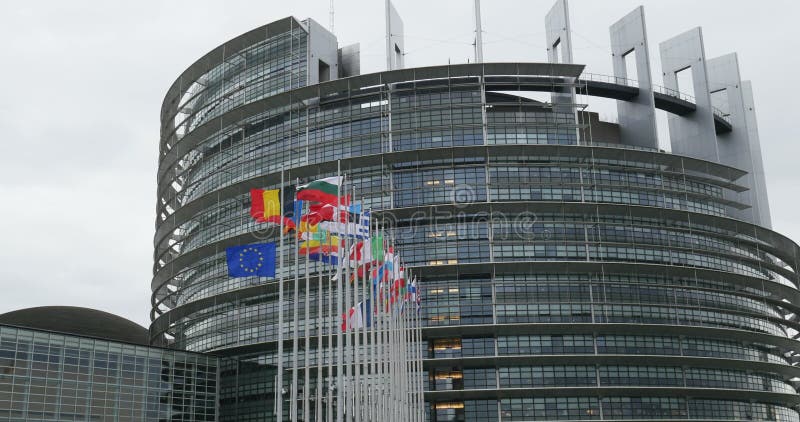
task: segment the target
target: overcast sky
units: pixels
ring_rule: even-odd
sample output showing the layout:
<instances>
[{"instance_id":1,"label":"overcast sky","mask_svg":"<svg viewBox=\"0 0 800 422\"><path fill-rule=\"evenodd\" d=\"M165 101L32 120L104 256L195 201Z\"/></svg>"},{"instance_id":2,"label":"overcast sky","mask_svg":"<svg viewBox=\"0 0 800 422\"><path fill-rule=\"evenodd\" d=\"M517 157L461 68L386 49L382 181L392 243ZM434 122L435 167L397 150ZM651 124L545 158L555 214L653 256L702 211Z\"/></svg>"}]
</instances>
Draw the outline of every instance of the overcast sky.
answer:
<instances>
[{"instance_id":1,"label":"overcast sky","mask_svg":"<svg viewBox=\"0 0 800 422\"><path fill-rule=\"evenodd\" d=\"M289 15L329 24L329 0L299 1L135 1L6 1L0 3L0 190L0 313L30 306L57 305L87 306L115 313L147 326L149 309L159 116L163 94L181 71L212 48L248 30ZM655 82L661 84L657 43L693 27L703 26L707 57L738 51L743 78L753 80L774 229L800 241L800 223L796 220L799 188L800 124L797 77L800 66L800 3L795 0L757 2L741 0L690 1L570 0L575 62L587 64L587 72L611 74L608 26L642 2L645 7ZM464 62L472 56L472 1L395 0L405 24L407 67ZM546 61L543 20L551 0L483 0L485 61ZM362 73L383 70L383 0L335 1L335 31L341 44L362 43ZM594 106L613 120L613 103L598 101Z\"/></svg>"}]
</instances>

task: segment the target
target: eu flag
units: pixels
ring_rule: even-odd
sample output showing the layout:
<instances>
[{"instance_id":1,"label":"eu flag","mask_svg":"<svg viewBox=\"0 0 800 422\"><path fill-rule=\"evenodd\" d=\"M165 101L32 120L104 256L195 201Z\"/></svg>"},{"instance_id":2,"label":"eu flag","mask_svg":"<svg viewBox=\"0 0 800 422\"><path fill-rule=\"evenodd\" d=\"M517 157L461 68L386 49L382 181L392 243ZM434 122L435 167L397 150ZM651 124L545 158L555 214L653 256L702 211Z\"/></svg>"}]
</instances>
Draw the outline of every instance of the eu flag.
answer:
<instances>
[{"instance_id":1,"label":"eu flag","mask_svg":"<svg viewBox=\"0 0 800 422\"><path fill-rule=\"evenodd\" d=\"M276 247L275 243L265 243L263 244L255 244L230 247L226 249L228 271L229 277L246 277L250 276L271 277L275 277L275 269Z\"/></svg>"}]
</instances>

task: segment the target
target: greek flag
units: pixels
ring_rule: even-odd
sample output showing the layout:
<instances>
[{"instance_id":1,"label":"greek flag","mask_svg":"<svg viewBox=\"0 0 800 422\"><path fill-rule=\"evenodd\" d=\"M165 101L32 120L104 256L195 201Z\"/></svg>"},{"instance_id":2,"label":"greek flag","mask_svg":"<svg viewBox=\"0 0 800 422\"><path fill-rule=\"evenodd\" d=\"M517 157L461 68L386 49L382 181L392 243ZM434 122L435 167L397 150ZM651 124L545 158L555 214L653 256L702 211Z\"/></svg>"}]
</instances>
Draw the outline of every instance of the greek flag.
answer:
<instances>
[{"instance_id":1,"label":"greek flag","mask_svg":"<svg viewBox=\"0 0 800 422\"><path fill-rule=\"evenodd\" d=\"M370 220L370 211L366 211L360 214L355 214L355 222L347 222L325 221L319 223L319 228L340 237L363 239L369 238Z\"/></svg>"}]
</instances>

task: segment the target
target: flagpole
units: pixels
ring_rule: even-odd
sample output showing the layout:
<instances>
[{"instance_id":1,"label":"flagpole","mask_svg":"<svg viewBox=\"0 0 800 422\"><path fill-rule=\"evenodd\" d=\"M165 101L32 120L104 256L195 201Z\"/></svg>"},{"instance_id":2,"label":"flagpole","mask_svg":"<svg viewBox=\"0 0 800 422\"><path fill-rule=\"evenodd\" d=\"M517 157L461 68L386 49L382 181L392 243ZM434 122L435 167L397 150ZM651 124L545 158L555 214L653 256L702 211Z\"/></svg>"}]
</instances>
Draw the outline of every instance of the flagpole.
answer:
<instances>
[{"instance_id":1,"label":"flagpole","mask_svg":"<svg viewBox=\"0 0 800 422\"><path fill-rule=\"evenodd\" d=\"M292 382L290 392L290 422L297 422L297 405L298 383L298 348L299 341L298 337L299 327L299 237L295 236L295 250L293 296L292 308L293 312L292 351Z\"/></svg>"},{"instance_id":2,"label":"flagpole","mask_svg":"<svg viewBox=\"0 0 800 422\"><path fill-rule=\"evenodd\" d=\"M417 322L417 334L419 341L417 346L418 350L419 359L417 364L419 369L418 372L419 396L418 400L419 402L418 412L420 421L424 421L425 407L424 397L425 383L423 368L423 354L426 349L423 349L423 335L422 328L424 319L423 318L421 305L422 293L422 289L419 281L415 277L416 285L416 291L417 297L415 307Z\"/></svg>"},{"instance_id":3,"label":"flagpole","mask_svg":"<svg viewBox=\"0 0 800 422\"><path fill-rule=\"evenodd\" d=\"M392 274L386 284L389 289L387 299L388 299L389 329L389 380L390 384L389 405L389 418L395 422L397 419L396 409L397 383L396 377L397 375L397 369L395 366L395 352L397 349L397 345L395 341L395 327L394 310L392 304L392 283L390 280L394 279L394 274ZM384 225L384 229L389 238L389 248L392 252L392 273L394 273L394 244L392 241L392 236L389 232L388 226Z\"/></svg>"},{"instance_id":4,"label":"flagpole","mask_svg":"<svg viewBox=\"0 0 800 422\"><path fill-rule=\"evenodd\" d=\"M399 369L398 380L401 401L399 405L398 413L401 420L406 420L406 413L408 406L406 381L407 367L407 362L408 358L406 354L405 323L405 305L402 287L402 279L400 273L400 260L396 258L395 263L397 268L396 271L397 299L398 307L398 340L399 344L398 351L398 360L397 364ZM393 229L393 240L396 232Z\"/></svg>"},{"instance_id":5,"label":"flagpole","mask_svg":"<svg viewBox=\"0 0 800 422\"><path fill-rule=\"evenodd\" d=\"M329 316L332 325L328 335L328 386L327 390L328 394L327 407L327 422L334 422L335 415L333 409L333 395L336 390L336 383L338 378L333 378L336 355L336 351L333 340L339 330L337 324L339 314L334 314L333 287L333 267L328 265L328 300ZM331 246L332 238L326 234L325 241L329 249ZM341 343L337 342L337 345Z\"/></svg>"},{"instance_id":6,"label":"flagpole","mask_svg":"<svg viewBox=\"0 0 800 422\"><path fill-rule=\"evenodd\" d=\"M403 335L404 329L402 293L402 287L399 272L400 267L399 254L394 248L396 246L395 239L395 230L392 226L392 236L393 250L395 250L394 263L393 267L394 271L393 277L395 286L396 304L397 315L396 318L397 323L396 328L396 340L398 345L396 353L397 381L398 396L400 399L397 404L397 414L399 420L405 420L405 412L407 404L405 386L405 369L407 357L404 355L405 343Z\"/></svg>"},{"instance_id":7,"label":"flagpole","mask_svg":"<svg viewBox=\"0 0 800 422\"><path fill-rule=\"evenodd\" d=\"M416 393L414 402L415 404L415 420L422 422L420 415L420 411L422 408L420 401L423 393L421 389L420 380L422 372L421 371L422 356L420 346L421 348L421 339L419 329L420 325L419 316L419 312L417 306L417 299L419 292L416 276L413 276L415 290L415 294L412 298L414 309L413 319L414 321L414 348L416 357L415 362L414 388Z\"/></svg>"},{"instance_id":8,"label":"flagpole","mask_svg":"<svg viewBox=\"0 0 800 422\"><path fill-rule=\"evenodd\" d=\"M329 311L328 316L331 321L332 326L328 334L328 384L327 391L328 395L326 416L328 422L334 422L333 401L333 396L335 389L336 378L333 377L336 354L333 342L335 336L339 330L337 326L338 317L339 313L334 314L333 291L333 270L332 266L328 266L328 307ZM327 235L325 241L330 249L332 239ZM341 343L337 342L337 345Z\"/></svg>"},{"instance_id":9,"label":"flagpole","mask_svg":"<svg viewBox=\"0 0 800 422\"><path fill-rule=\"evenodd\" d=\"M337 330L337 352L338 357L337 364L337 422L343 422L344 412L344 384L342 375L344 368L344 359L343 336L341 330ZM342 315L343 297L341 274L341 265L337 265L339 270L337 280L337 315ZM337 176L341 186L342 182L341 175L341 160L337 160ZM339 209L341 200L341 189L337 187L337 209Z\"/></svg>"},{"instance_id":10,"label":"flagpole","mask_svg":"<svg viewBox=\"0 0 800 422\"><path fill-rule=\"evenodd\" d=\"M377 420L377 402L373 385L375 384L376 377L375 362L375 351L378 346L376 341L375 332L378 321L375 309L376 303L375 296L375 291L371 277L370 277L372 262L376 257L373 250L373 242L377 237L373 230L372 219L372 213L370 209L370 217L368 233L369 235L369 245L365 244L363 248L369 248L369 267L366 266L366 251L362 252L362 260L359 261L359 265L364 268L363 273L364 278L369 287L370 309L372 323L368 335L371 346L368 351L369 357L369 362L368 367L370 374L370 382L367 389L370 404L369 413L369 421Z\"/></svg>"},{"instance_id":11,"label":"flagpole","mask_svg":"<svg viewBox=\"0 0 800 422\"><path fill-rule=\"evenodd\" d=\"M361 300L364 316L364 326L361 331L360 337L363 347L361 352L363 361L360 367L363 374L362 383L359 387L362 400L362 407L361 412L365 421L371 421L368 411L370 405L369 388L369 359L368 350L372 347L369 343L368 338L368 331L372 325L371 302L369 299L367 286L363 284L361 278L358 273L358 265L356 265L355 282L362 286L361 293L362 298ZM361 231L361 226L364 222L363 198L358 201L362 208L358 217L359 229ZM365 237L361 240L362 245L369 241L369 225L367 225L367 229Z\"/></svg>"},{"instance_id":12,"label":"flagpole","mask_svg":"<svg viewBox=\"0 0 800 422\"><path fill-rule=\"evenodd\" d=\"M345 405L344 410L345 416L348 421L352 419L353 409L352 404L353 400L351 374L352 368L352 360L351 331L353 323L351 320L350 311L355 309L352 304L350 288L348 280L343 280L343 285L345 302L344 307L347 316L345 320L344 345L345 355L344 377L345 393ZM338 191L337 208L338 213L341 208L341 197L346 196L346 174L341 178L341 184ZM344 231L340 237L340 243L339 248L346 246L349 233L349 225L345 224L342 231L340 225L336 223L335 227L339 227L339 232ZM338 262L340 270L339 278L346 277L347 269L343 267L343 262ZM354 311L353 316L356 316Z\"/></svg>"},{"instance_id":13,"label":"flagpole","mask_svg":"<svg viewBox=\"0 0 800 422\"><path fill-rule=\"evenodd\" d=\"M277 418L279 421L283 419L283 332L283 306L284 294L283 283L285 275L283 264L284 247L283 230L283 220L281 217L279 225L279 247L280 245L279 260L280 276L279 280L278 317L278 324L277 328L278 334L277 360L278 364L277 371L277 383L276 387L278 399L276 409ZM280 196L281 200L283 199L284 187L284 170L281 168Z\"/></svg>"},{"instance_id":14,"label":"flagpole","mask_svg":"<svg viewBox=\"0 0 800 422\"><path fill-rule=\"evenodd\" d=\"M372 265L369 270L370 284L374 291L376 319L376 326L373 335L373 339L376 344L375 350L373 351L374 357L375 386L376 394L375 401L376 411L376 420L386 420L383 411L383 402L384 393L382 383L384 379L382 364L383 342L382 336L383 322L383 315L381 311L382 305L382 296L380 292L380 287L377 275L373 276L373 271L377 272L381 264L380 259L384 253L383 239L379 231L377 218L374 222L374 231L376 239L375 246L371 245L373 254L372 261Z\"/></svg>"},{"instance_id":15,"label":"flagpole","mask_svg":"<svg viewBox=\"0 0 800 422\"><path fill-rule=\"evenodd\" d=\"M315 408L315 422L322 422L323 387L323 383L324 379L323 374L324 359L323 350L323 334L324 330L323 305L323 265L317 264L318 283L317 298L317 308L318 312L317 323L318 346L317 355L317 386Z\"/></svg>"},{"instance_id":16,"label":"flagpole","mask_svg":"<svg viewBox=\"0 0 800 422\"><path fill-rule=\"evenodd\" d=\"M310 357L311 351L310 328L311 323L310 312L310 289L311 283L309 269L309 260L306 255L305 264L305 299L304 334L305 338L304 349L304 379L303 388L302 417L305 422L310 421L309 415L310 371ZM322 292L317 292L318 295Z\"/></svg>"},{"instance_id":17,"label":"flagpole","mask_svg":"<svg viewBox=\"0 0 800 422\"><path fill-rule=\"evenodd\" d=\"M359 300L358 279L354 276L353 287L353 292L354 302L358 308L358 316L359 320L354 333L353 350L354 348L354 380L353 384L354 406L354 415L355 422L361 422L361 408L362 404L361 395L361 362L360 355L361 337L361 332L365 323L363 308L364 303ZM356 244L361 216L359 212L355 225L353 226L354 238L350 243ZM356 189L355 185L351 180L351 198L356 198ZM347 271L347 281L349 284L351 266L348 260ZM346 214L347 220L347 226L350 227L350 215L348 211Z\"/></svg>"},{"instance_id":18,"label":"flagpole","mask_svg":"<svg viewBox=\"0 0 800 422\"><path fill-rule=\"evenodd\" d=\"M410 295L408 291L409 285L409 279L404 266L403 273L403 277L405 289L404 298L405 324L407 328L405 332L406 346L406 354L407 358L406 369L407 373L405 378L407 391L406 397L408 405L406 408L406 415L407 419L413 421L413 408L415 399L413 379L416 360L414 351L413 332L413 324L410 317L410 312L409 303Z\"/></svg>"},{"instance_id":19,"label":"flagpole","mask_svg":"<svg viewBox=\"0 0 800 422\"><path fill-rule=\"evenodd\" d=\"M384 369L384 333L385 327L383 297L382 286L381 281L378 275L385 251L384 239L377 220L376 219L375 224L376 235L380 243L376 243L377 248L373 250L379 254L375 257L375 275L371 269L370 274L373 279L372 284L376 291L376 303L378 316L375 337L377 343L375 369L376 367L376 384L379 394L376 400L379 418L386 420L385 407L384 399L386 394L384 383L386 375Z\"/></svg>"},{"instance_id":20,"label":"flagpole","mask_svg":"<svg viewBox=\"0 0 800 422\"><path fill-rule=\"evenodd\" d=\"M414 400L413 395L412 381L413 367L415 360L414 354L412 352L412 346L411 329L412 325L409 319L408 299L409 295L407 273L403 264L401 275L403 282L404 289L403 296L403 327L404 325L403 336L405 345L404 348L404 354L405 358L404 362L405 376L404 375L406 407L404 411L405 419L413 422L413 414L412 412Z\"/></svg>"},{"instance_id":21,"label":"flagpole","mask_svg":"<svg viewBox=\"0 0 800 422\"><path fill-rule=\"evenodd\" d=\"M393 395L392 382L391 354L392 342L391 335L392 323L390 309L390 299L389 292L386 288L386 284L383 280L383 276L381 273L380 278L381 289L384 294L384 299L385 305L383 305L386 321L384 338L386 345L384 348L384 366L386 375L384 380L385 388L387 393L384 398L384 410L388 419L393 421L392 408L392 404L389 398ZM386 235L384 222L382 220L381 228L381 232ZM389 246L388 240L385 240L387 246ZM384 263L387 261L385 256Z\"/></svg>"},{"instance_id":22,"label":"flagpole","mask_svg":"<svg viewBox=\"0 0 800 422\"><path fill-rule=\"evenodd\" d=\"M394 420L400 420L400 405L402 402L400 383L399 351L400 349L399 332L399 311L396 306L397 300L395 296L395 303L391 304L391 299L392 295L396 295L394 287L394 266L396 263L395 255L396 253L394 241L394 232L389 232L390 229L387 224L387 233L390 233L390 241L392 252L392 271L390 288L390 305L392 309L392 337L393 347L391 348L392 354L393 375L392 379L394 392L393 397L400 397L400 400L393 400L393 412Z\"/></svg>"}]
</instances>

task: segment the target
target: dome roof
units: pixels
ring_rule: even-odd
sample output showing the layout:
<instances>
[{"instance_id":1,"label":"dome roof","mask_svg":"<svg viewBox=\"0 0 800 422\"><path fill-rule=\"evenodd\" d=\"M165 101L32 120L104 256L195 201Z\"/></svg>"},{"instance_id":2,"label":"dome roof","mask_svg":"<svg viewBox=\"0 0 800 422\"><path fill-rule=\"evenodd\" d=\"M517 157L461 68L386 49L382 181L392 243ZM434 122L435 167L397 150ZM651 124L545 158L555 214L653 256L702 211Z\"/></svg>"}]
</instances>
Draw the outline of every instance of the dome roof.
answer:
<instances>
[{"instance_id":1,"label":"dome roof","mask_svg":"<svg viewBox=\"0 0 800 422\"><path fill-rule=\"evenodd\" d=\"M148 330L132 321L116 315L102 311L87 308L64 306L43 306L12 311L4 314L0 314L0 324L5 324L34 329L52 331L68 334L106 339L108 340L146 345L150 344Z\"/></svg>"}]
</instances>

